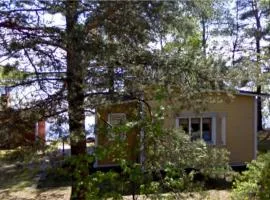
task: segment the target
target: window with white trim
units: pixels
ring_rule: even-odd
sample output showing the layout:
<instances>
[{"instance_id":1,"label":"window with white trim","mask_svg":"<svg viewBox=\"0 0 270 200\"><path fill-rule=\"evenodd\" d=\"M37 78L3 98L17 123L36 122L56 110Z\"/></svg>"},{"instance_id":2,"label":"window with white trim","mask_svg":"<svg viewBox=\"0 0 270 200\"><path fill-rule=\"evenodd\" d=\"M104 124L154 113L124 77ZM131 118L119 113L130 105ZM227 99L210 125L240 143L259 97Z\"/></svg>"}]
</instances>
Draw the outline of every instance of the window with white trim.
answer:
<instances>
[{"instance_id":1,"label":"window with white trim","mask_svg":"<svg viewBox=\"0 0 270 200\"><path fill-rule=\"evenodd\" d=\"M117 126L118 125L123 124L126 120L126 114L124 113L109 113L108 116L108 123L113 127ZM124 133L120 133L120 138L124 140L126 138L126 134ZM114 135L110 135L112 136L113 139L114 137ZM114 132L113 134L115 134Z\"/></svg>"},{"instance_id":2,"label":"window with white trim","mask_svg":"<svg viewBox=\"0 0 270 200\"><path fill-rule=\"evenodd\" d=\"M186 133L190 135L192 141L193 140L202 139L207 143L211 144L215 144L216 142L216 117L214 116L209 116L205 115L207 116L182 116L177 118L176 123L176 127L181 127Z\"/></svg>"}]
</instances>

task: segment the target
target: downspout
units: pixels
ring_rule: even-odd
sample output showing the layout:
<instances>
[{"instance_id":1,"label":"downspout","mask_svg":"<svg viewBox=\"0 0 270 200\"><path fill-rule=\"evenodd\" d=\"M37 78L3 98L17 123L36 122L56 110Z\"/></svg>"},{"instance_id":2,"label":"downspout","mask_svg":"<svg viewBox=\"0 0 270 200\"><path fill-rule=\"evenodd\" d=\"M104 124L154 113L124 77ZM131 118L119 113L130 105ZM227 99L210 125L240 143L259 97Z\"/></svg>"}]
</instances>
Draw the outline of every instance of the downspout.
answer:
<instances>
[{"instance_id":1,"label":"downspout","mask_svg":"<svg viewBox=\"0 0 270 200\"><path fill-rule=\"evenodd\" d=\"M94 144L95 149L94 151L97 149L98 145L98 133L97 128L99 115L97 109L95 109L95 124L94 128L95 142L95 146ZM98 158L96 154L93 155L95 155L95 159L94 166L92 167L97 168L98 166Z\"/></svg>"},{"instance_id":2,"label":"downspout","mask_svg":"<svg viewBox=\"0 0 270 200\"><path fill-rule=\"evenodd\" d=\"M253 108L254 112L254 128L253 126L254 130L253 129L254 133L254 154L253 159L256 159L257 157L257 144L258 146L257 141L258 130L257 128L258 124L257 126L258 120L258 104L257 106L258 102L258 96L254 96L254 110Z\"/></svg>"},{"instance_id":3,"label":"downspout","mask_svg":"<svg viewBox=\"0 0 270 200\"><path fill-rule=\"evenodd\" d=\"M140 127L140 163L142 167L142 170L144 170L145 154L145 148L144 144L145 132L143 127ZM141 121L143 121L145 119L144 106L144 102L143 104L144 99L144 95L142 94L140 97L140 99L139 104L140 102L139 109L139 116Z\"/></svg>"}]
</instances>

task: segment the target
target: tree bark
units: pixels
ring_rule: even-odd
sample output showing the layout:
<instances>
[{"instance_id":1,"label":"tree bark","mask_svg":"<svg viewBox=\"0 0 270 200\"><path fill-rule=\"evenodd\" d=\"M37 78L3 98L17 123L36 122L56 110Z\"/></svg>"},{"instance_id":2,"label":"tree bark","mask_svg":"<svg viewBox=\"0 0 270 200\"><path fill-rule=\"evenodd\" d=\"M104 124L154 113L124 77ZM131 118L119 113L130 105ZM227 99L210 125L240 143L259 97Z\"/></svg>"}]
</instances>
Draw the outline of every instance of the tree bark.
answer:
<instances>
[{"instance_id":1,"label":"tree bark","mask_svg":"<svg viewBox=\"0 0 270 200\"><path fill-rule=\"evenodd\" d=\"M85 76L82 56L82 52L80 49L82 44L81 39L82 37L76 32L78 32L76 28L77 22L77 18L78 1L66 1L66 27L67 39L66 37L67 45L67 89L68 93L67 97L68 105L69 127L70 135L71 151L71 155L76 159L78 159L77 165L72 166L73 170L72 175L72 199L86 199L86 195L87 191L86 184L83 180L88 176L88 166L86 161L80 157L86 155L86 148L85 125L84 102L84 76Z\"/></svg>"},{"instance_id":2,"label":"tree bark","mask_svg":"<svg viewBox=\"0 0 270 200\"><path fill-rule=\"evenodd\" d=\"M256 31L255 35L256 45L256 58L258 66L259 64L260 72L258 73L261 73L261 68L260 64L261 56L261 44L260 46L261 38L261 30L262 32L261 24L258 7L257 2L256 0L252 1L252 6L253 12L256 22ZM259 131L263 130L262 123L262 100L260 96L258 96L257 99L257 131ZM260 84L257 87L257 93L260 94L262 89Z\"/></svg>"},{"instance_id":3,"label":"tree bark","mask_svg":"<svg viewBox=\"0 0 270 200\"><path fill-rule=\"evenodd\" d=\"M207 43L206 45L207 41L206 34L206 20L204 16L202 16L201 24L202 26L202 46L204 55L206 56L206 50L207 46L206 48Z\"/></svg>"},{"instance_id":4,"label":"tree bark","mask_svg":"<svg viewBox=\"0 0 270 200\"><path fill-rule=\"evenodd\" d=\"M234 30L236 31L235 35L236 37L234 41L233 42L232 57L232 65L235 65L236 64L235 55L237 50L239 37L239 27L240 29L239 24L239 0L237 0L236 3L236 17L235 15L236 21L236 25L234 26L233 24L234 29L233 27L232 35Z\"/></svg>"}]
</instances>

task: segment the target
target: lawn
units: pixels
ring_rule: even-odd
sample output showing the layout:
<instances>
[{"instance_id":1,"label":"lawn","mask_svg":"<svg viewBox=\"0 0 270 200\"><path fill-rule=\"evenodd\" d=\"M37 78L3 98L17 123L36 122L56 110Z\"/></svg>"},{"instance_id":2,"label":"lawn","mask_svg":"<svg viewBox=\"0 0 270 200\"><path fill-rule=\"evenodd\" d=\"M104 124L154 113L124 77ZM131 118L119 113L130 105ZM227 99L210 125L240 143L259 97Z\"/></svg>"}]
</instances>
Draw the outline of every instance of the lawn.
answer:
<instances>
[{"instance_id":1,"label":"lawn","mask_svg":"<svg viewBox=\"0 0 270 200\"><path fill-rule=\"evenodd\" d=\"M230 191L226 190L210 190L206 191L198 193L188 193L182 194L184 193L176 194L163 194L160 199L176 199L195 200L230 200ZM141 195L137 197L137 200L151 200L151 199L146 197L146 196ZM126 196L125 195L124 200L132 200L132 196Z\"/></svg>"},{"instance_id":2,"label":"lawn","mask_svg":"<svg viewBox=\"0 0 270 200\"><path fill-rule=\"evenodd\" d=\"M38 188L39 183L40 179L41 169L39 163L27 163L14 160L6 160L5 156L13 152L11 151L5 151L1 150L0 153L0 199L7 200L32 200L36 199L41 200L68 200L70 197L71 187L67 186L63 187L48 188Z\"/></svg>"}]
</instances>

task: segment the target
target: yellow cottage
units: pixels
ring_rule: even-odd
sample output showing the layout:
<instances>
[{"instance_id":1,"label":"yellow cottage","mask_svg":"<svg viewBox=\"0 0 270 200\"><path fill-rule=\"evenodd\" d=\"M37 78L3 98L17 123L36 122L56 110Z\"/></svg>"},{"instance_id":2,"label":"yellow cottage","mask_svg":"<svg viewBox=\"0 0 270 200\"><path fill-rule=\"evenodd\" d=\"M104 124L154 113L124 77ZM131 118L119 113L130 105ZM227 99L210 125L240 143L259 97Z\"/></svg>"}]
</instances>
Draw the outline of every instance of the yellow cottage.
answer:
<instances>
[{"instance_id":1,"label":"yellow cottage","mask_svg":"<svg viewBox=\"0 0 270 200\"><path fill-rule=\"evenodd\" d=\"M177 111L170 113L165 120L165 127L176 128L181 126L190 136L193 139L200 138L210 145L214 145L218 147L225 147L230 153L230 162L231 166L239 166L244 165L254 159L256 159L257 151L257 94L252 92L238 91L230 101L224 101L209 103L206 110L200 113L189 111L188 110L179 112ZM104 108L97 109L96 123L98 128L106 123L113 125L117 124L122 120L128 120L133 118L136 114L135 110L138 106L138 102L134 101L127 101L122 103L108 106ZM126 140L128 144L127 151L128 151L129 159L139 163L143 157L141 151L132 151L137 148L142 132L139 130L133 130L132 133L128 134ZM96 135L95 145L98 146L107 147L108 141L105 134L98 131ZM116 165L110 158L101 160L97 160L95 164L96 167L111 167ZM218 95L224 96L225 100L226 93L219 93ZM150 106L154 106L154 102L148 102Z\"/></svg>"}]
</instances>

